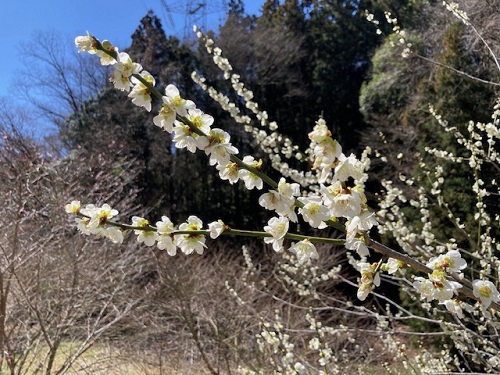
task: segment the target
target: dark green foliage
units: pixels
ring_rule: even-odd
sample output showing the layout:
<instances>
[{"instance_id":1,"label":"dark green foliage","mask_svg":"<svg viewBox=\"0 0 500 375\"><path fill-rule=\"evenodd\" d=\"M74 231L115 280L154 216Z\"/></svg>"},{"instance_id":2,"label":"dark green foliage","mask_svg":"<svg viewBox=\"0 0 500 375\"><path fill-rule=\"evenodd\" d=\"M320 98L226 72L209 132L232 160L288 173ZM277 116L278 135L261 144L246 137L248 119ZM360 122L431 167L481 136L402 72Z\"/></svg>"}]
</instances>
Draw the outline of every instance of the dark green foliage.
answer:
<instances>
[{"instance_id":1,"label":"dark green foliage","mask_svg":"<svg viewBox=\"0 0 500 375\"><path fill-rule=\"evenodd\" d=\"M467 126L469 121L480 122L490 122L495 95L493 87L464 77L445 67L439 66L435 68L435 78L424 85L424 92L422 98L435 106L437 112L444 114L446 121L463 134L467 134ZM467 163L460 164L439 162L445 169L446 183L443 190L443 197L453 212L464 219L467 233L476 233L477 223L472 213L475 212L476 199L472 187L474 179L474 173ZM454 23L444 32L442 52L437 56L437 62L444 64L477 77L488 78L488 72L478 70L474 63L476 56L465 48L463 40L465 31L464 25L460 23ZM430 118L422 123L421 136L418 143L418 149L423 150L425 146L443 149L459 156L467 157L471 155L457 144L452 133L436 130L437 124ZM474 243L479 240L474 234L470 239L462 237L445 219L442 224L442 230L443 239L456 236L464 242L465 247L474 247ZM491 173L495 171L485 166L483 180L491 180ZM494 213L499 207L497 202L491 208Z\"/></svg>"},{"instance_id":2,"label":"dark green foliage","mask_svg":"<svg viewBox=\"0 0 500 375\"><path fill-rule=\"evenodd\" d=\"M302 148L307 147L307 138L303 136L311 129L315 121L322 113L330 127L335 129L335 135L347 149L355 150L360 148L357 132L365 126L359 111L358 97L361 84L367 73L371 52L380 41L360 9L366 5L358 1L341 2L288 0L283 2L269 0L264 3L262 15L253 23L241 15L236 22L236 16L230 17L220 31L217 42L221 45L236 71L256 94L256 99L269 114L271 119L278 122L281 132L290 137Z\"/></svg>"}]
</instances>

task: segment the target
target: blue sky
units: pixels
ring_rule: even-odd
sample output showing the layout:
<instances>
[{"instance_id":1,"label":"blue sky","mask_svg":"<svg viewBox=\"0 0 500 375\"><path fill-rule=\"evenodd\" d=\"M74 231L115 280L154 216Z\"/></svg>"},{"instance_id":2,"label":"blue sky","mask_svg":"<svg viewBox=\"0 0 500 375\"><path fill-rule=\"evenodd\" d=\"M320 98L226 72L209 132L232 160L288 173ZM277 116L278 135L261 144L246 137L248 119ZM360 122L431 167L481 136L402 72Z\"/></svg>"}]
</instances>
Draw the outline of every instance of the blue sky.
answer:
<instances>
[{"instance_id":1,"label":"blue sky","mask_svg":"<svg viewBox=\"0 0 500 375\"><path fill-rule=\"evenodd\" d=\"M35 32L40 31L54 31L68 41L68 48L74 48L73 41L75 36L84 35L88 31L100 39L108 39L121 48L129 46L130 42L130 37L139 24L140 19L146 14L149 9L153 9L162 22L166 34L184 35L186 18L185 9L189 3L195 8L200 1L163 0L51 0L0 0L0 97L9 96L11 80L22 65L21 50L23 43L29 42ZM206 25L216 28L224 14L221 10L223 0L208 0ZM245 0L245 11L250 14L259 14L264 0ZM168 12L162 4L166 3L169 8ZM202 20L198 20L198 24L202 25Z\"/></svg>"}]
</instances>

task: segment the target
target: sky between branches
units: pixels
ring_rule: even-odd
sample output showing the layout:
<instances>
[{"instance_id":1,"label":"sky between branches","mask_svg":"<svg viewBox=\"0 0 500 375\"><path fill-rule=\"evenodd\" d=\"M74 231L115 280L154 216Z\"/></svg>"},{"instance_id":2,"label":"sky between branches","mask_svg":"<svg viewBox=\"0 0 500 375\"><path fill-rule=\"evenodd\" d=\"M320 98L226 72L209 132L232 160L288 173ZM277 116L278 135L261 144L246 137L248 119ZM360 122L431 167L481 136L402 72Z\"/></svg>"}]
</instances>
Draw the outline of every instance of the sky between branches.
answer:
<instances>
[{"instance_id":1,"label":"sky between branches","mask_svg":"<svg viewBox=\"0 0 500 375\"><path fill-rule=\"evenodd\" d=\"M88 0L84 1L42 0L1 0L0 5L0 97L11 97L12 89L11 82L17 72L22 68L23 62L21 52L23 44L29 42L37 31L53 31L68 40L68 48L74 48L73 41L76 36L83 35L88 31L101 39L108 39L121 49L129 46L131 42L131 36L148 10L152 9L162 22L165 32L169 35L173 34L182 37L185 33L185 27L186 15L182 13L184 1L180 2L153 0ZM207 26L215 30L226 15L222 10L223 0L209 0L210 6L207 10ZM259 14L264 0L245 0L245 11L250 14ZM165 8L163 3L169 4L169 12Z\"/></svg>"}]
</instances>

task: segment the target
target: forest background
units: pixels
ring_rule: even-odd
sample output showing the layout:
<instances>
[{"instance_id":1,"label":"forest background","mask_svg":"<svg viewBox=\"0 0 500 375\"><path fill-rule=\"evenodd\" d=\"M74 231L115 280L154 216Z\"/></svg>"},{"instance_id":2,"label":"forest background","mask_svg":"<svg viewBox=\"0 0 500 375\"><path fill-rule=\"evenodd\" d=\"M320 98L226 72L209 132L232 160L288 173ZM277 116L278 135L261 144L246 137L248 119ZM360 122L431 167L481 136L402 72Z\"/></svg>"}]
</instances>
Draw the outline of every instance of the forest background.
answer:
<instances>
[{"instance_id":1,"label":"forest background","mask_svg":"<svg viewBox=\"0 0 500 375\"><path fill-rule=\"evenodd\" d=\"M109 203L123 213L155 219L165 215L177 224L194 213L205 222L220 219L234 227L259 230L269 217L267 211L254 209L261 193L221 181L207 165L207 156L174 149L170 135L151 125L153 116L134 106L108 82L109 72L88 56L63 54L62 40L52 33L39 33L24 51L31 69L21 72L13 87L30 105L19 108L7 100L0 102L1 193L4 200L2 250L0 345L3 349L3 365L14 373L33 373L35 367L47 374L77 371L96 373L96 366L109 369L118 355L149 353L134 360L145 371L192 371L228 374L243 364L253 369L265 368L265 356L250 344L260 323L241 311L235 289L252 303L249 310L261 315L261 321L274 320L275 310L287 310L289 320L297 319L290 304L306 306L306 300L292 291L275 255L261 243L234 239L213 242L203 257L174 259L129 240L123 247L76 234L63 211L63 205L76 197L92 202ZM303 150L308 146L306 136L321 115L344 150L360 155L367 145L383 154L383 161L374 161L367 186L369 204L376 208L382 180L402 173L417 178L422 171L418 162L428 146L455 151L451 135L438 127L428 104L455 126L465 128L469 120L489 122L498 92L500 73L482 43L438 1L355 0L351 1L307 0L265 1L260 16L246 15L242 1L229 1L226 22L210 33L271 120L279 122L281 131ZM268 155L257 147L251 136L191 80L191 71L201 72L209 84L241 104L201 46L166 33L156 14L148 12L141 20L126 51L152 73L162 89L169 83L215 118L218 126L231 133L237 148L270 164ZM408 358L394 355L373 338L360 346L337 347L339 361L373 373L390 365L396 369ZM469 170L444 165L449 182L442 193L451 210L464 217L467 228L474 228L474 202ZM498 56L500 4L493 1L464 1L460 3ZM357 277L337 253L324 249L329 254L320 265L327 270L342 264L343 277L318 287L322 294L333 300L340 299L356 304L352 284ZM448 223L439 206L435 206L436 229L444 238L453 237L465 247L468 239ZM389 10L412 43L412 53L406 56L384 14ZM58 132L45 138L32 137L27 130L38 116L54 125ZM385 296L411 309L415 301L401 297L396 283L390 283ZM374 323L364 315L349 324L358 339ZM447 338L432 339L432 334L424 339L439 351L444 345L455 354L461 349ZM257 273L265 282L265 291L249 292L243 285ZM337 326L347 323L338 311L320 314L319 320ZM485 369L461 356L456 368ZM365 303L383 312L384 303L374 296ZM248 271L248 259L240 252L243 244L255 263L253 272ZM416 351L420 342L404 337L400 342ZM379 20L380 34L366 16L365 8ZM498 196L487 201L492 212L500 208ZM403 330L421 328L422 322L408 322ZM389 245L396 245L388 233L379 238ZM495 239L500 235L498 224L492 229ZM95 344L109 351L92 351ZM424 329L432 333L432 322Z\"/></svg>"}]
</instances>

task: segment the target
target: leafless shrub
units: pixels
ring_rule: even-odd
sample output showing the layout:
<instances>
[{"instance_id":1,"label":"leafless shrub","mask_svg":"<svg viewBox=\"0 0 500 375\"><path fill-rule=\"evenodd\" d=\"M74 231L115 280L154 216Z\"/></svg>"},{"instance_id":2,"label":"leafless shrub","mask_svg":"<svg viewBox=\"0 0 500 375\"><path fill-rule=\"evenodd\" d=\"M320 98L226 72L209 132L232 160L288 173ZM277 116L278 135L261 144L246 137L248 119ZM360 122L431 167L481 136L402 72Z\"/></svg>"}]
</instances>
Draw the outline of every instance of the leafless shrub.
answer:
<instances>
[{"instance_id":1,"label":"leafless shrub","mask_svg":"<svg viewBox=\"0 0 500 375\"><path fill-rule=\"evenodd\" d=\"M248 245L242 256L241 245L218 241L210 244L206 254L201 257L183 256L169 257L164 251L154 250L156 261L145 267L142 282L150 295L128 321L128 340L117 340L116 345L131 353L146 352L151 364L163 368L173 361L195 364L203 363L210 374L235 374L237 366L263 371L274 371L268 359L272 354L259 349L259 339L265 324L274 324L277 314L283 323L285 333L291 335L296 346L296 354L310 359L316 354L306 344L317 334L303 316L310 314L324 325L339 328L328 344L348 366L354 362L379 363L390 358L373 351L379 338L366 332L375 332L375 317L361 312L349 311L348 304L355 302L346 297L353 294L343 279L352 277L347 267L331 273L329 277L323 276L339 265L343 256L341 249L327 246L320 248L322 255L314 271L315 277L296 272L291 267L297 262L283 254L277 254L257 242ZM354 344L352 338L362 338L359 345ZM302 293L307 289L312 294Z\"/></svg>"},{"instance_id":2,"label":"leafless shrub","mask_svg":"<svg viewBox=\"0 0 500 375\"><path fill-rule=\"evenodd\" d=\"M40 373L51 374L77 371L76 361L100 337L109 332L146 297L147 293L134 293L135 278L140 275L143 262L141 255L132 247L120 250L99 240L89 240L78 235L68 224L63 205L75 196L82 196L82 189L86 189L95 198L114 202L116 207L132 209L136 192L131 183L136 172L133 161L111 159L106 155L89 156L76 152L60 160L52 160L38 143L22 135L15 122L16 117L4 113L0 125L2 140L0 144L0 194L3 204L0 210L2 233L0 240L0 365L7 368L10 374ZM67 340L79 342L66 352L63 359L57 357L62 344ZM105 166L106 170L98 169L98 165Z\"/></svg>"}]
</instances>

